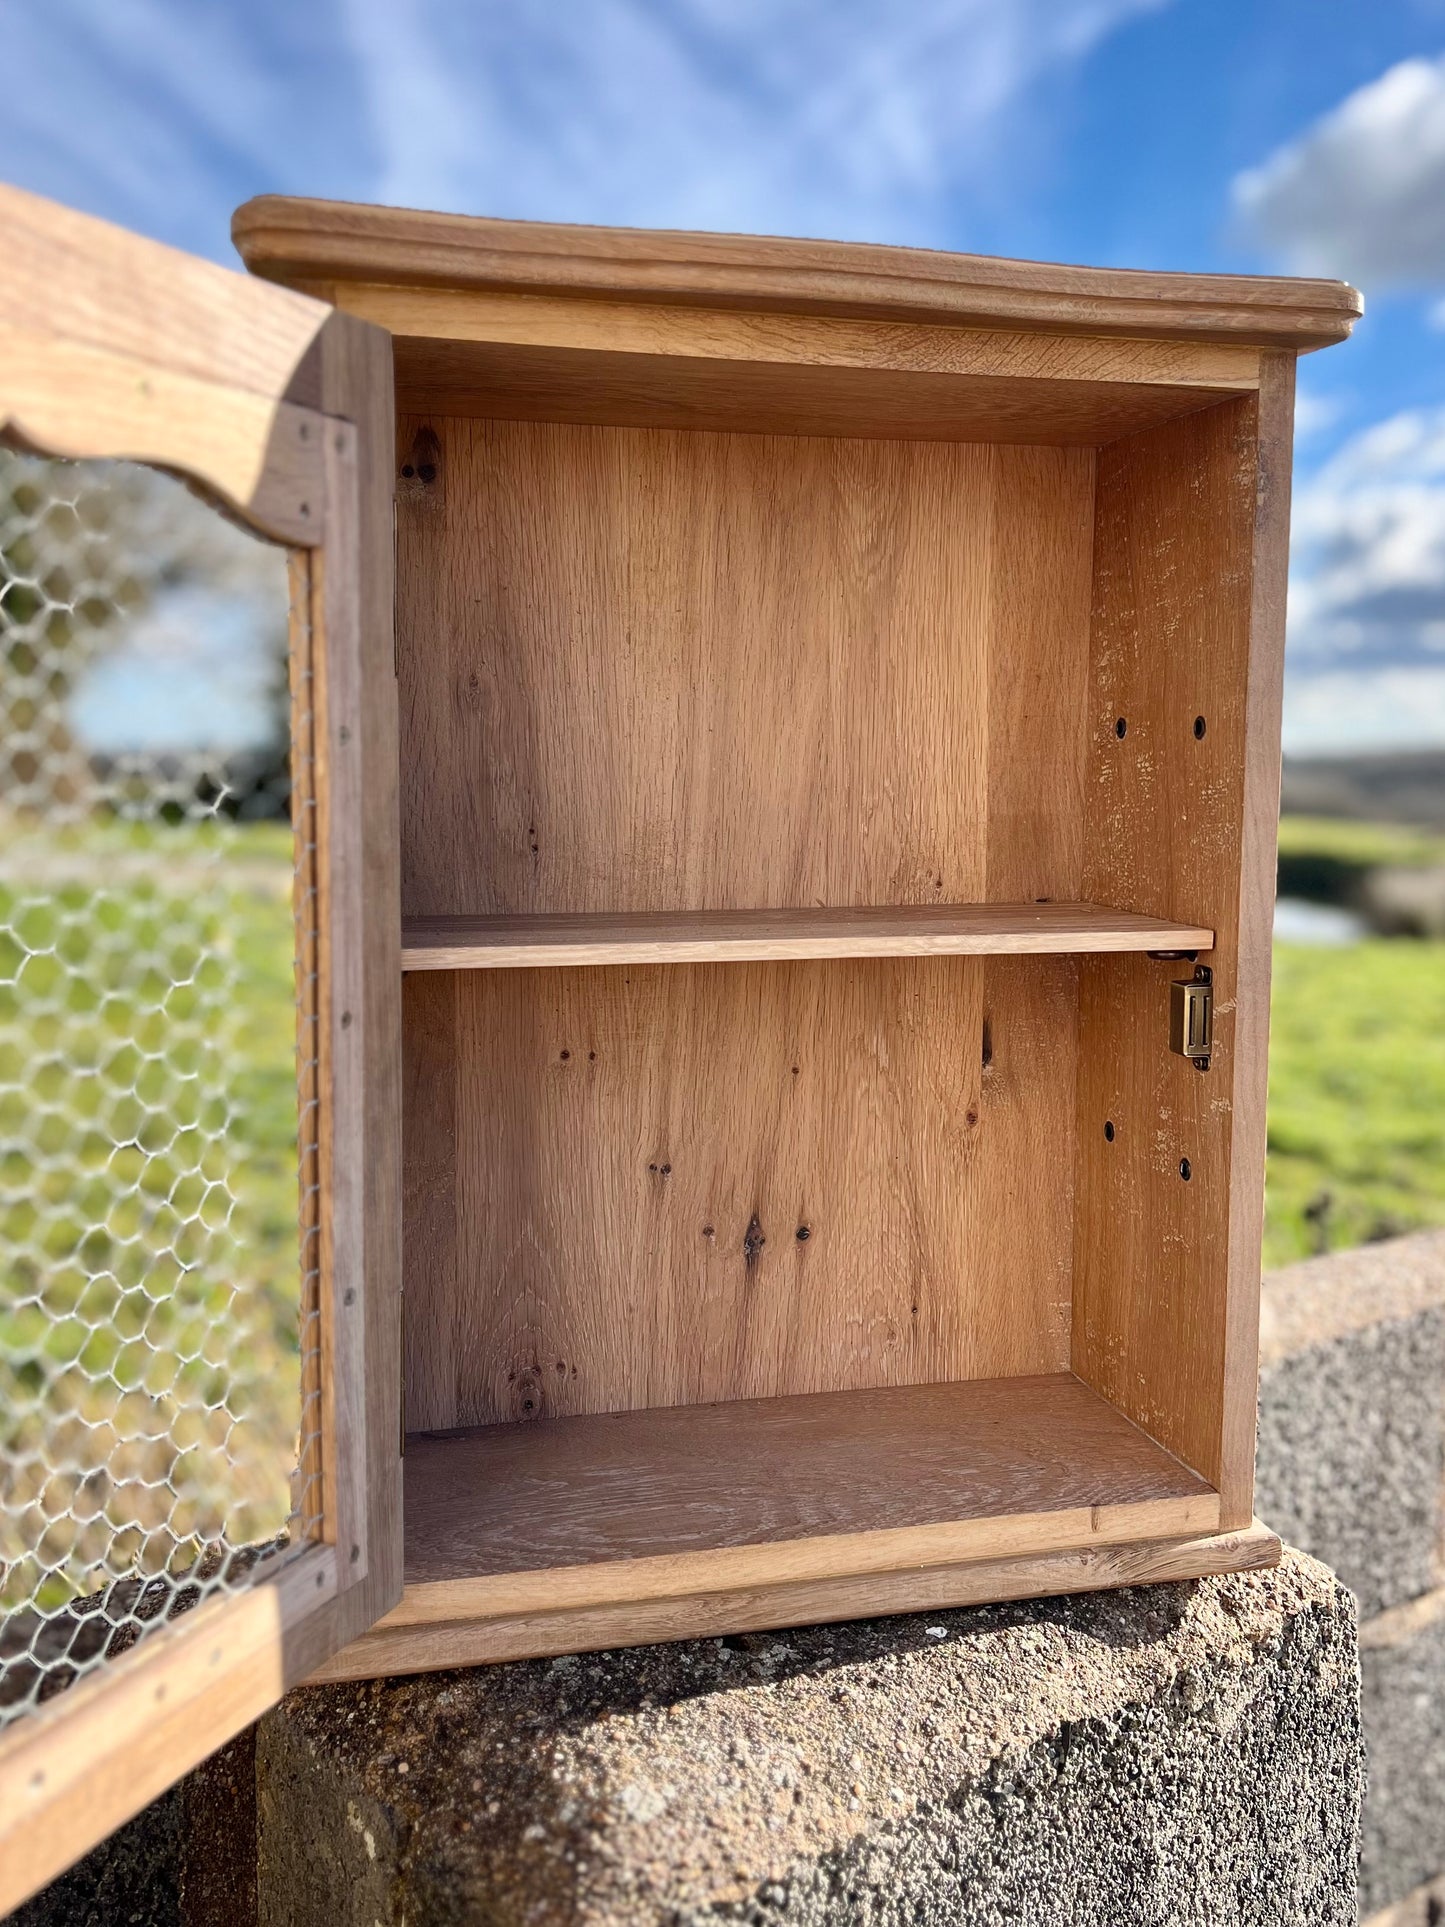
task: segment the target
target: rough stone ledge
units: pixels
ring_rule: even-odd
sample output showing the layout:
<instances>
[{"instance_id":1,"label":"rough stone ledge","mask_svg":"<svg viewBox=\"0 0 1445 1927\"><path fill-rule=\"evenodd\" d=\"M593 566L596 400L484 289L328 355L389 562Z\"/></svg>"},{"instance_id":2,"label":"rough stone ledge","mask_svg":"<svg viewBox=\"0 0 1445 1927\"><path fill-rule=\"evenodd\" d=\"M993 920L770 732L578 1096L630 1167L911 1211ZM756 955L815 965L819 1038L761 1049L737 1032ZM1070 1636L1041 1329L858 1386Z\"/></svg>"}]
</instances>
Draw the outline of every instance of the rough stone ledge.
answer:
<instances>
[{"instance_id":1,"label":"rough stone ledge","mask_svg":"<svg viewBox=\"0 0 1445 1927\"><path fill-rule=\"evenodd\" d=\"M1365 1912L1386 1908L1438 1877L1445 1860L1445 1589L1439 1589L1364 1623L1360 1629L1362 1687L1371 1792L1364 1810L1360 1901ZM1439 1909L1435 1923L1445 1921L1445 1908Z\"/></svg>"},{"instance_id":2,"label":"rough stone ledge","mask_svg":"<svg viewBox=\"0 0 1445 1927\"><path fill-rule=\"evenodd\" d=\"M1445 1878L1419 1887L1396 1904L1373 1913L1361 1923L1361 1927L1441 1927L1445 1920Z\"/></svg>"},{"instance_id":3,"label":"rough stone ledge","mask_svg":"<svg viewBox=\"0 0 1445 1927\"><path fill-rule=\"evenodd\" d=\"M1297 1922L1354 1927L1361 1765L1353 1603L1322 1566L1292 1553L1277 1570L1157 1587L599 1654L295 1693L261 1724L258 1751L261 1927L602 1927L602 1923L903 1923L1087 1922L1096 1927L1183 1927Z\"/></svg>"},{"instance_id":4,"label":"rough stone ledge","mask_svg":"<svg viewBox=\"0 0 1445 1927\"><path fill-rule=\"evenodd\" d=\"M1369 1617L1432 1589L1438 1582L1445 1453L1445 1231L1421 1233L1303 1263L1264 1278L1261 1308L1261 1379L1256 1511L1283 1537L1325 1561L1358 1596L1362 1615Z\"/></svg>"}]
</instances>

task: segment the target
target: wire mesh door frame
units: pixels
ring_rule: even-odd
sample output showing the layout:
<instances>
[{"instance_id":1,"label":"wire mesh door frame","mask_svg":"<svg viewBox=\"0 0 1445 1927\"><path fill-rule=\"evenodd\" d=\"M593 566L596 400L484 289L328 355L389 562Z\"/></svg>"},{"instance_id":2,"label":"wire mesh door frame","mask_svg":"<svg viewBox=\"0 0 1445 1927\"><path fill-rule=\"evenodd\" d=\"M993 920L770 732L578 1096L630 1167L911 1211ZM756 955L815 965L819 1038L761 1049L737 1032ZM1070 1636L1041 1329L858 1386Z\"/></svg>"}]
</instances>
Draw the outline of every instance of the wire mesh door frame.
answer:
<instances>
[{"instance_id":1,"label":"wire mesh door frame","mask_svg":"<svg viewBox=\"0 0 1445 1927\"><path fill-rule=\"evenodd\" d=\"M316 833L302 836L298 893L314 892L318 913L299 934L316 1046L301 1074L303 1209L297 1235L317 1252L301 1271L318 1340L303 1364L303 1393L316 1417L303 1431L301 1476L320 1492L304 1547L248 1584L204 1600L11 1724L0 1741L0 1914L7 1913L369 1626L400 1597L399 1144L400 985L391 519L393 416L390 337L319 302L200 261L8 187L0 187L0 239L8 269L0 294L0 431L14 444L51 457L126 459L174 472L291 555L293 725L311 781L297 800Z\"/></svg>"}]
</instances>

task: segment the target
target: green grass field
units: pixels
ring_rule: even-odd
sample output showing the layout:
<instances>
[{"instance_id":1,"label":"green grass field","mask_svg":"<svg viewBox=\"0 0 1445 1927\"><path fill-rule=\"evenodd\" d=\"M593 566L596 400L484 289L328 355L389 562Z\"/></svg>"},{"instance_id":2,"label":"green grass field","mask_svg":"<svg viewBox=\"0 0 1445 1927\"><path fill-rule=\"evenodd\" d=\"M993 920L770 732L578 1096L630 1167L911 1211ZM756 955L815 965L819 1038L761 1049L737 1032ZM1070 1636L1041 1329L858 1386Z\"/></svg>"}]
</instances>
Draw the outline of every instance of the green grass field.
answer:
<instances>
[{"instance_id":1,"label":"green grass field","mask_svg":"<svg viewBox=\"0 0 1445 1927\"><path fill-rule=\"evenodd\" d=\"M1393 939L1369 939L1339 947L1279 944L1274 965L1266 1207L1266 1264L1279 1265L1320 1250L1346 1247L1427 1224L1445 1224L1445 944Z\"/></svg>"},{"instance_id":2,"label":"green grass field","mask_svg":"<svg viewBox=\"0 0 1445 1927\"><path fill-rule=\"evenodd\" d=\"M1273 996L1266 1218L1266 1263L1273 1264L1445 1221L1445 943L1370 938L1341 947L1277 944ZM1348 901L1351 881L1375 865L1411 867L1445 864L1445 836L1420 828L1344 820L1286 816L1279 827L1283 882L1308 890L1312 882L1324 901Z\"/></svg>"},{"instance_id":3,"label":"green grass field","mask_svg":"<svg viewBox=\"0 0 1445 1927\"><path fill-rule=\"evenodd\" d=\"M0 845L0 1603L53 1606L130 1568L150 1573L186 1566L205 1543L264 1541L286 1524L299 1414L296 1116L290 837L286 825L108 826L66 838L12 832Z\"/></svg>"}]
</instances>

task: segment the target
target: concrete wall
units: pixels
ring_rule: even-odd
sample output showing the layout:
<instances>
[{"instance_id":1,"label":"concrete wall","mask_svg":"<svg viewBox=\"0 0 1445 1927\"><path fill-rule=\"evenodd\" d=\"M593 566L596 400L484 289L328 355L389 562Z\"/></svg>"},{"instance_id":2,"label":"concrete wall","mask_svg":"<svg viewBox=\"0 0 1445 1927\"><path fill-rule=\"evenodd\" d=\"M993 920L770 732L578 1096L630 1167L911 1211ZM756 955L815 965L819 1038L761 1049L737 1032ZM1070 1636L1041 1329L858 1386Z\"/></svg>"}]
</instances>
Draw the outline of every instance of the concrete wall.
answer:
<instances>
[{"instance_id":1,"label":"concrete wall","mask_svg":"<svg viewBox=\"0 0 1445 1927\"><path fill-rule=\"evenodd\" d=\"M1208 1581L587 1656L296 1694L260 1725L260 1927L614 1927L694 1927L727 1922L806 1927L981 1927L1043 1920L1103 1927L1220 1927L1220 1923L1353 1927L1361 1762L1353 1604L1325 1568L1294 1553L1279 1570Z\"/></svg>"},{"instance_id":2,"label":"concrete wall","mask_svg":"<svg viewBox=\"0 0 1445 1927\"><path fill-rule=\"evenodd\" d=\"M1439 1927L1445 1916L1445 1577L1440 1558L1445 1531L1445 1231L1405 1237L1292 1267L1263 1281L1257 1510L1285 1537L1328 1563L1359 1600L1363 1712L1369 1759L1369 1785L1362 1832L1361 1909L1393 1927Z\"/></svg>"}]
</instances>

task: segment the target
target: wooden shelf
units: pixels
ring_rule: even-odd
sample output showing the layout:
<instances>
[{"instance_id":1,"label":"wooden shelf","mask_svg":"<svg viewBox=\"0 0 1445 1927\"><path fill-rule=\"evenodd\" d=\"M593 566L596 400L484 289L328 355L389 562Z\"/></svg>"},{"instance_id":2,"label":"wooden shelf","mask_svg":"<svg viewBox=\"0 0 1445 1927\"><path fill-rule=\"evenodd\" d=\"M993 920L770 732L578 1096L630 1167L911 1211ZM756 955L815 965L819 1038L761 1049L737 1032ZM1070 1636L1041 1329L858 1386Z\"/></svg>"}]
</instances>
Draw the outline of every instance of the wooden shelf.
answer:
<instances>
[{"instance_id":1,"label":"wooden shelf","mask_svg":"<svg viewBox=\"0 0 1445 1927\"><path fill-rule=\"evenodd\" d=\"M1215 1531L1219 1520L1218 1494L1071 1373L572 1417L410 1437L404 1463L406 1601L400 1615L542 1612L641 1598L932 1565L957 1560Z\"/></svg>"},{"instance_id":2,"label":"wooden shelf","mask_svg":"<svg viewBox=\"0 0 1445 1927\"><path fill-rule=\"evenodd\" d=\"M1210 950L1215 936L1209 927L1154 918L1090 903L1028 903L749 910L678 913L415 918L403 921L402 962L405 971L938 955L1046 954Z\"/></svg>"}]
</instances>

